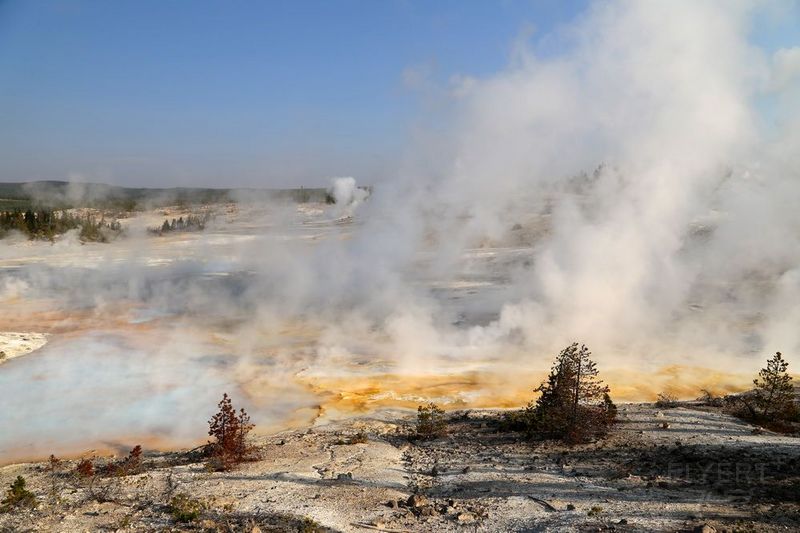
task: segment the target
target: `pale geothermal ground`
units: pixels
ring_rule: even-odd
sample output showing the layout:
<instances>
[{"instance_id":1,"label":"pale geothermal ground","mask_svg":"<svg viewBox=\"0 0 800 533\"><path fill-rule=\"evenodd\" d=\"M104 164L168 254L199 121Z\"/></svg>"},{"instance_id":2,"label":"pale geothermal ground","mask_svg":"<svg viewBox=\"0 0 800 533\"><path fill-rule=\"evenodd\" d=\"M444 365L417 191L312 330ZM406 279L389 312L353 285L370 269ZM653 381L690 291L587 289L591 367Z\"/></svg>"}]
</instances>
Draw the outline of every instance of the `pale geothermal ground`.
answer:
<instances>
[{"instance_id":1,"label":"pale geothermal ground","mask_svg":"<svg viewBox=\"0 0 800 533\"><path fill-rule=\"evenodd\" d=\"M228 473L211 472L194 452L146 453L143 473L122 477L101 477L91 484L72 475L77 461L68 461L51 473L46 463L10 465L0 468L0 482L7 484L22 474L41 501L39 509L0 515L0 530L17 531L348 531L549 531L554 532L621 531L653 532L670 531L799 531L798 497L800 439L761 432L728 416L692 404L663 411L645 403L621 405L621 421L607 438L597 443L572 447L551 443L530 444L514 433L496 433L497 410L452 411L446 437L411 443L407 437L414 418L406 413L386 409L370 416L257 438L260 458ZM194 524L178 524L170 515L166 503L180 493L201 501L206 508ZM366 442L348 443L359 431L367 434Z\"/></svg>"},{"instance_id":2,"label":"pale geothermal ground","mask_svg":"<svg viewBox=\"0 0 800 533\"><path fill-rule=\"evenodd\" d=\"M222 513L240 530L251 520L286 520L276 528L295 528L294 517L275 518L275 512L310 518L334 530L500 530L565 531L614 527L619 531L672 531L705 523L761 525L765 514L775 531L798 528L796 507L775 503L792 498L780 493L758 505L748 503L764 489L761 483L730 481L730 475L716 473L722 463L767 469L767 480L783 491L782 464L796 480L800 440L768 434L753 435L750 427L719 413L688 407L660 413L651 407L629 404L609 441L572 449L523 443L518 436L494 434L492 409L524 406L549 368L554 353L531 355L519 344L448 350L446 342L404 315L391 322L387 332L370 325L368 307L359 314L332 311L321 286L335 287L343 270L336 246L355 237L362 223L324 205L256 207L229 204L207 207L217 215L204 232L149 236L144 229L188 213L177 208L157 210L122 220L128 236L108 244L80 244L75 236L65 235L54 244L11 238L0 242L0 392L0 465L0 485L5 487L21 473L44 503L55 482L60 499L29 513L0 516L0 530L93 531L103 529L162 530L174 526L164 509L165 495L178 490L203 499L209 504L208 527L217 527ZM434 268L416 278L459 332L492 323L511 289L512 273L527 261L539 233L546 232L546 220L533 218L505 242L486 242L462 252L460 271L437 276ZM739 366L680 354L659 363L597 356L600 369L617 402L651 401L662 390L691 400L704 388L721 393L746 390L762 361L756 357ZM205 443L207 423L224 391L251 414L264 458L231 473L208 473L196 457L172 451ZM42 464L11 464L45 459L51 453L66 459L124 453L138 443L146 449L148 473L100 482L114 495L108 501L66 475L48 476ZM433 400L454 413L450 437L413 446L404 436L416 405ZM391 506L417 489L429 495L432 511ZM714 470L701 480L668 472L677 464ZM369 434L366 444L335 444L360 429ZM438 354L414 357L438 341ZM346 301L347 290L339 288L334 297ZM353 480L337 480L337 475L349 472ZM326 268L305 268L316 260ZM420 252L420 265L431 259ZM656 429L669 419L669 430Z\"/></svg>"}]
</instances>

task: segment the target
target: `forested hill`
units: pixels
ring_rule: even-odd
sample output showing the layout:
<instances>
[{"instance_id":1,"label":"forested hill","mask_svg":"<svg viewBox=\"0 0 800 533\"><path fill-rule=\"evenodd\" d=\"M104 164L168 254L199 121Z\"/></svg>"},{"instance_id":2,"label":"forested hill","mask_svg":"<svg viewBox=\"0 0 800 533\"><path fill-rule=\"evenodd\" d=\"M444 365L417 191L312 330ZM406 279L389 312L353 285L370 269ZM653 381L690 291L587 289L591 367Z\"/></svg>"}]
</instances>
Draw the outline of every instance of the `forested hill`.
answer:
<instances>
[{"instance_id":1,"label":"forested hill","mask_svg":"<svg viewBox=\"0 0 800 533\"><path fill-rule=\"evenodd\" d=\"M82 183L59 181L32 181L34 182L0 183L0 210L24 210L34 208L62 209L66 208L83 207L112 208L130 210L167 205L194 204L225 202L284 200L295 202L323 202L329 199L325 188L259 189L227 189L205 188L129 188L97 183Z\"/></svg>"}]
</instances>

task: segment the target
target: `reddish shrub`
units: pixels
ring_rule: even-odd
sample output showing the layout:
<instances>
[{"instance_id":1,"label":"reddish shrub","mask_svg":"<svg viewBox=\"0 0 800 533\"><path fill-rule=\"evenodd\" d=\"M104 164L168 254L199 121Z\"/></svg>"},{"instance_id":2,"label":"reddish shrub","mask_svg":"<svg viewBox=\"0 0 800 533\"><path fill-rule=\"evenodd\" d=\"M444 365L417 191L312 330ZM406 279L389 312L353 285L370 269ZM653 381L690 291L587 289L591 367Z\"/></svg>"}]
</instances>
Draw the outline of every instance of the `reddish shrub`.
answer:
<instances>
[{"instance_id":1,"label":"reddish shrub","mask_svg":"<svg viewBox=\"0 0 800 533\"><path fill-rule=\"evenodd\" d=\"M89 459L84 459L80 461L76 468L76 471L80 477L91 477L95 475L95 470L93 462Z\"/></svg>"},{"instance_id":2,"label":"reddish shrub","mask_svg":"<svg viewBox=\"0 0 800 533\"><path fill-rule=\"evenodd\" d=\"M112 462L105 465L102 471L104 475L111 476L122 476L135 474L141 472L142 462L142 449L140 445L136 445L125 459L119 462Z\"/></svg>"},{"instance_id":3,"label":"reddish shrub","mask_svg":"<svg viewBox=\"0 0 800 533\"><path fill-rule=\"evenodd\" d=\"M218 403L219 412L213 416L209 423L209 435L215 438L215 442L209 443L211 447L211 454L217 468L226 470L245 460L249 450L246 441L247 434L253 429L254 425L250 423L250 418L244 409L240 409L238 415L228 395L224 394L222 400Z\"/></svg>"}]
</instances>

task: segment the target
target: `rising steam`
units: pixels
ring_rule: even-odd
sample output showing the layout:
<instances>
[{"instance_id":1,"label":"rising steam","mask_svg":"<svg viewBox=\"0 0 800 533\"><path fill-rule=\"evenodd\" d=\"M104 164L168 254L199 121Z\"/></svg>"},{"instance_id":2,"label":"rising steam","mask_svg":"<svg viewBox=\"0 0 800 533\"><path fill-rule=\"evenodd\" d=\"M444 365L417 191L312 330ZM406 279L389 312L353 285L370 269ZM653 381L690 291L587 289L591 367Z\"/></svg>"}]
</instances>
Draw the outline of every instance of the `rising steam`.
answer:
<instances>
[{"instance_id":1,"label":"rising steam","mask_svg":"<svg viewBox=\"0 0 800 533\"><path fill-rule=\"evenodd\" d=\"M781 349L794 368L800 366L800 174L800 48L783 49L770 56L750 40L751 25L763 10L794 9L771 3L693 1L596 3L570 25L545 38L561 44L558 56L519 44L507 69L485 78L456 77L447 88L445 134L428 133L413 142L404 167L368 194L350 177L331 181L336 204L314 213L269 205L256 226L225 227L169 245L139 235L105 246L1 244L6 268L0 276L1 317L15 331L42 329L65 337L43 349L41 359L23 358L0 369L6 405L0 427L21 427L18 437L0 436L0 458L53 432L53 425L67 420L95 442L148 433L181 440L203 437L202 423L225 388L235 387L245 394L254 418L264 425L288 423L301 407L359 405L411 404L427 397L469 405L513 405L529 394L554 352L576 339L589 345L624 397L641 400L658 391L629 385L637 372L653 375L652 387L671 387L692 395L686 384L741 387L765 354ZM104 406L94 422L75 417L96 402ZM54 412L45 406L63 394L73 395ZM29 428L17 416L21 411L41 421ZM122 397L115 392L120 374L125 376ZM32 384L23 378L32 371L43 377Z\"/></svg>"}]
</instances>

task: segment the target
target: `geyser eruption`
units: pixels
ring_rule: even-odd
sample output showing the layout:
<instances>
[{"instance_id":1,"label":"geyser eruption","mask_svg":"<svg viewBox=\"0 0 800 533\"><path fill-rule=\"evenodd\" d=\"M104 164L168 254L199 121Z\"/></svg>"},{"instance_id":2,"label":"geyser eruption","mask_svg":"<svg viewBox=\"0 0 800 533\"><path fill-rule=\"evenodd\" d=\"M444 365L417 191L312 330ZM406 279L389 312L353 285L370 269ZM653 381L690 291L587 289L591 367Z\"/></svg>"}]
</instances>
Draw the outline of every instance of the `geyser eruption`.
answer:
<instances>
[{"instance_id":1,"label":"geyser eruption","mask_svg":"<svg viewBox=\"0 0 800 533\"><path fill-rule=\"evenodd\" d=\"M263 430L333 412L435 400L449 405L512 406L528 400L555 352L575 339L589 344L618 399L649 399L662 388L692 396L703 386L726 391L747 385L763 354L782 349L794 369L798 366L800 293L800 48L783 49L770 56L750 39L750 27L763 10L782 7L746 2L679 1L659 3L620 1L594 4L575 21L545 39L564 45L556 55L519 43L506 70L481 78L460 76L444 89L446 126L413 141L403 168L368 192L349 177L331 181L332 206L239 205L237 216L225 210L206 232L149 239L143 231L107 245L0 243L0 322L7 331L39 331L53 335L47 348L0 367L5 395L0 427L18 427L17 413L28 412L38 423L0 435L0 460L55 451L64 418L94 446L154 434L169 442L204 439L203 421L224 389L239 398ZM100 402L104 411L94 418L72 418L69 412L88 412ZM127 374L121 395L115 392L115 375ZM68 392L71 400L55 411L48 407ZM48 448L25 448L41 439Z\"/></svg>"}]
</instances>

